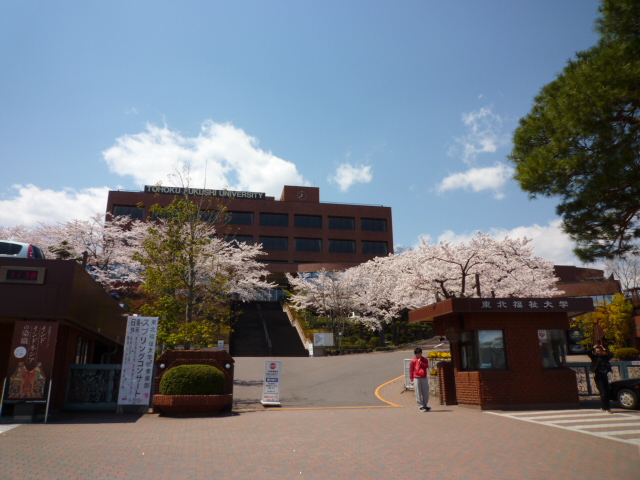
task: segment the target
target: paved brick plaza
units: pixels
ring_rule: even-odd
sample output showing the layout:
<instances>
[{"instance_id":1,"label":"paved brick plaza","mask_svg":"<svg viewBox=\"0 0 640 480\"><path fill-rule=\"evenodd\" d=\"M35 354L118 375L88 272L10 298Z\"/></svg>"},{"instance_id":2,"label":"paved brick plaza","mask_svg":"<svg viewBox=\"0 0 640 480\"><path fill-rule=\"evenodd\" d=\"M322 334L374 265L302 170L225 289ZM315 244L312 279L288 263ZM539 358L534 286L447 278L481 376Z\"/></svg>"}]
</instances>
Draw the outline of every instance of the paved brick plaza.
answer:
<instances>
[{"instance_id":1,"label":"paved brick plaza","mask_svg":"<svg viewBox=\"0 0 640 480\"><path fill-rule=\"evenodd\" d=\"M348 356L353 358L284 359L283 408L264 409L259 403L264 359L236 358L236 405L234 413L225 416L197 418L168 418L155 415L71 414L52 418L52 422L22 425L0 434L0 480L153 479L271 478L276 479L370 479L411 478L468 479L544 479L609 478L619 480L638 480L640 469L640 446L569 430L455 406L441 406L431 399L432 412L422 413L417 409L412 391L403 392L403 379L393 380L401 374L402 358L411 357L409 352ZM616 415L607 416L622 424L621 429L640 431L640 412L624 412L616 408ZM335 377L343 379L337 384L330 380ZM597 414L597 410L584 410L589 414Z\"/></svg>"},{"instance_id":2,"label":"paved brick plaza","mask_svg":"<svg viewBox=\"0 0 640 480\"><path fill-rule=\"evenodd\" d=\"M640 469L640 447L582 434L497 416L461 407L433 405L433 412L421 413L414 406L411 392L401 393L401 384L398 380L382 388L379 395L400 407L256 410L209 418L169 418L152 415L80 414L48 424L23 425L0 435L0 476L3 480L104 479L207 479L215 478L342 479L380 479L416 477L482 479L568 479L604 476L621 480L637 480Z\"/></svg>"}]
</instances>

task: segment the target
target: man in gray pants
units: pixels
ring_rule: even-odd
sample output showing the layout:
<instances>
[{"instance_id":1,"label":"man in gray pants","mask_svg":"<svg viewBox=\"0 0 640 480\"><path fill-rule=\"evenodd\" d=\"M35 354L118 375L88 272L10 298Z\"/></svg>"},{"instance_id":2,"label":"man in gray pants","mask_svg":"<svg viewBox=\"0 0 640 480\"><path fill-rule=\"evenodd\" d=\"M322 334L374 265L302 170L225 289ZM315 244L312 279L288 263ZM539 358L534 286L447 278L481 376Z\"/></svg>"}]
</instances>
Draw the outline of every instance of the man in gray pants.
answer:
<instances>
[{"instance_id":1,"label":"man in gray pants","mask_svg":"<svg viewBox=\"0 0 640 480\"><path fill-rule=\"evenodd\" d=\"M415 358L411 360L410 369L410 378L413 384L417 402L422 412L427 412L431 410L427 405L429 398L429 386L427 377L429 368L429 363L427 359L422 356L422 349L418 347L414 350Z\"/></svg>"}]
</instances>

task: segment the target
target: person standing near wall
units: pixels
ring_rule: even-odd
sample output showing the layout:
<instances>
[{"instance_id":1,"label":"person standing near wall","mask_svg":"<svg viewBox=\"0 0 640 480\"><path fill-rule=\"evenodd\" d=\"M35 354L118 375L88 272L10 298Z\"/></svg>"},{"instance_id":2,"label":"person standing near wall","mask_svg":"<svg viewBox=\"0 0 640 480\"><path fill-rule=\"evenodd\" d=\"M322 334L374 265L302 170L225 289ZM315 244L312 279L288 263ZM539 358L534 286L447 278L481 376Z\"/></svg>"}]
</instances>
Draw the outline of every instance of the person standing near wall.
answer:
<instances>
[{"instance_id":1,"label":"person standing near wall","mask_svg":"<svg viewBox=\"0 0 640 480\"><path fill-rule=\"evenodd\" d=\"M413 384L417 402L421 412L427 412L431 410L427 405L429 398L429 386L427 377L429 368L429 363L427 359L422 356L422 349L418 347L414 351L415 356L412 360L410 366L410 378Z\"/></svg>"},{"instance_id":2,"label":"person standing near wall","mask_svg":"<svg viewBox=\"0 0 640 480\"><path fill-rule=\"evenodd\" d=\"M594 374L594 380L600 394L601 406L602 411L605 411L611 414L609 395L609 381L608 374L613 371L609 361L613 356L605 346L601 342L594 345L592 350L587 353L591 361L590 371Z\"/></svg>"}]
</instances>

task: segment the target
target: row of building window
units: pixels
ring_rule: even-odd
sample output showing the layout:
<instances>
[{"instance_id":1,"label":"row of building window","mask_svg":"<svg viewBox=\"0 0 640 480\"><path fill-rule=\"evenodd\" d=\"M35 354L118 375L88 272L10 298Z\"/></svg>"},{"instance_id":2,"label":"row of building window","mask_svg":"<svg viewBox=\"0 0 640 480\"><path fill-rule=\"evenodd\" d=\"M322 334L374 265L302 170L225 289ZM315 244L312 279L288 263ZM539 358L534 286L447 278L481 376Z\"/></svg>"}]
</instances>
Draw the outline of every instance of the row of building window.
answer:
<instances>
[{"instance_id":1,"label":"row of building window","mask_svg":"<svg viewBox=\"0 0 640 480\"><path fill-rule=\"evenodd\" d=\"M254 225L254 212L231 212L201 211L202 220L213 223L227 223L233 225ZM282 227L289 227L289 214L273 213L259 213L259 226ZM308 215L294 214L294 227L299 228L323 229L323 217L319 215ZM356 217L347 217L327 216L328 228L334 230L356 230ZM388 227L386 219L360 218L360 231L373 231L386 232ZM144 220L144 209L136 206L114 206L114 216L128 216L134 219Z\"/></svg>"},{"instance_id":2,"label":"row of building window","mask_svg":"<svg viewBox=\"0 0 640 480\"><path fill-rule=\"evenodd\" d=\"M478 330L462 332L460 336L461 370L507 370L507 363L503 330ZM567 346L566 341L566 331L558 329L538 330L541 357L542 367L546 369L551 368L559 368L566 365Z\"/></svg>"},{"instance_id":3,"label":"row of building window","mask_svg":"<svg viewBox=\"0 0 640 480\"><path fill-rule=\"evenodd\" d=\"M259 236L259 243L263 245L263 250L289 251L289 237ZM294 238L294 251L305 252L323 252L322 239L312 238ZM334 240L330 239L328 242L328 253L356 253L356 240ZM388 243L383 241L361 241L362 253L367 254L384 255L388 255ZM249 235L235 235L224 238L229 242L236 241L254 245L254 237Z\"/></svg>"}]
</instances>

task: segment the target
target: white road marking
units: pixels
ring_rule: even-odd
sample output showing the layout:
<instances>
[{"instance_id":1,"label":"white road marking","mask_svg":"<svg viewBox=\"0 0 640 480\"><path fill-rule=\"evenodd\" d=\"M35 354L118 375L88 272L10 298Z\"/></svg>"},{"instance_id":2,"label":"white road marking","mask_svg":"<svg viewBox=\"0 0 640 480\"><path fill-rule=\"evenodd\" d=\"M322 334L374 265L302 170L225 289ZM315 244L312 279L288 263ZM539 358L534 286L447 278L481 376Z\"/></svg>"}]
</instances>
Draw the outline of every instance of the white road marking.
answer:
<instances>
[{"instance_id":1,"label":"white road marking","mask_svg":"<svg viewBox=\"0 0 640 480\"><path fill-rule=\"evenodd\" d=\"M640 414L618 412L611 414L597 410L558 410L556 411L504 412L484 412L491 414L554 427L636 445L640 445L640 429L628 428L640 426ZM621 436L634 436L630 438L621 438Z\"/></svg>"},{"instance_id":2,"label":"white road marking","mask_svg":"<svg viewBox=\"0 0 640 480\"><path fill-rule=\"evenodd\" d=\"M0 434L2 434L13 428L20 426L20 424L0 424Z\"/></svg>"}]
</instances>

